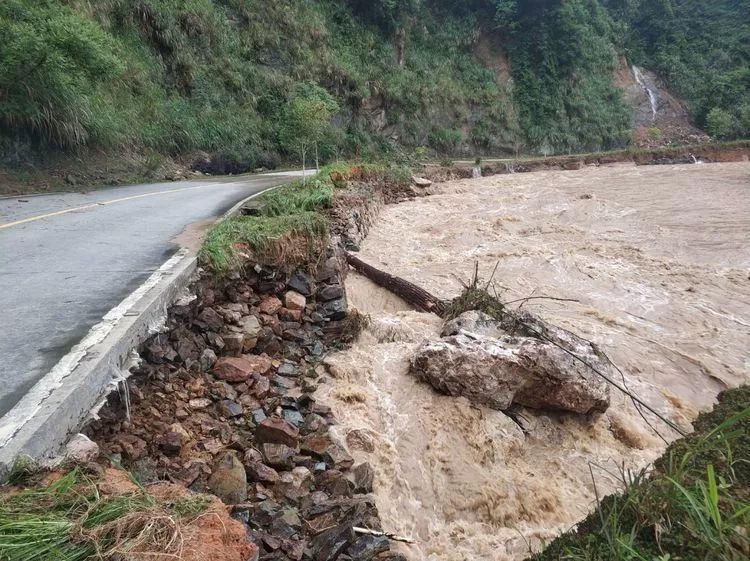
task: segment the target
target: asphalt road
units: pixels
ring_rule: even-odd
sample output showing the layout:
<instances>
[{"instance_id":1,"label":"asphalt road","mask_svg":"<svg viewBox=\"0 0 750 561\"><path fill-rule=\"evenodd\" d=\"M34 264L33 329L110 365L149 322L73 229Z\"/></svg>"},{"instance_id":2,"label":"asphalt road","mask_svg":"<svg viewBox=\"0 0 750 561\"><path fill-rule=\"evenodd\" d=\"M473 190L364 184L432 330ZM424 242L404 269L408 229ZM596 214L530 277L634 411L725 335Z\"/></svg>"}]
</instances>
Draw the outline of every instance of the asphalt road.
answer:
<instances>
[{"instance_id":1,"label":"asphalt road","mask_svg":"<svg viewBox=\"0 0 750 561\"><path fill-rule=\"evenodd\" d=\"M196 241L196 233L244 198L267 188L292 181L297 172L112 188L85 193L61 193L0 199L0 418L8 412L38 380L44 376L105 314L135 289L181 247L175 239Z\"/></svg>"}]
</instances>

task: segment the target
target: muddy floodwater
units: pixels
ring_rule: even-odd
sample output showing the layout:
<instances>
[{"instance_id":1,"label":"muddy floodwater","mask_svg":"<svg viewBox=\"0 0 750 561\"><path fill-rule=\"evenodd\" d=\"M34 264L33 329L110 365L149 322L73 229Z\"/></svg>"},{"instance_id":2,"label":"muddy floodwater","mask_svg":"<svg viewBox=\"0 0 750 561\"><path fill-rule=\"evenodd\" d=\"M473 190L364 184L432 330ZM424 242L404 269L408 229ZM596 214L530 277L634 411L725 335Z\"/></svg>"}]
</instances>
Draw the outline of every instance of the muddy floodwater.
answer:
<instances>
[{"instance_id":1,"label":"muddy floodwater","mask_svg":"<svg viewBox=\"0 0 750 561\"><path fill-rule=\"evenodd\" d=\"M686 430L698 412L711 406L719 390L750 382L750 163L681 166L612 166L565 172L545 172L456 181L438 186L436 195L386 207L363 246L359 257L375 266L412 281L444 298L456 296L478 262L485 278L496 268L494 284L504 302L539 295L578 301L529 300L523 307L598 344L624 372L626 386ZM437 336L442 323L438 318L411 310L402 301L352 273L347 284L352 306L371 316L371 324L352 348L328 358L331 381L319 389L341 422L335 429L358 460L367 460L375 467L375 496L386 530L414 538L417 544L401 549L410 560L520 560L588 514L597 495L620 489L622 470L645 468L666 446L626 399L613 389L610 411L596 419L526 410L527 434L501 412L473 406L465 400L441 395L407 375L409 357L424 339ZM648 419L667 441L678 436L650 415Z\"/></svg>"}]
</instances>

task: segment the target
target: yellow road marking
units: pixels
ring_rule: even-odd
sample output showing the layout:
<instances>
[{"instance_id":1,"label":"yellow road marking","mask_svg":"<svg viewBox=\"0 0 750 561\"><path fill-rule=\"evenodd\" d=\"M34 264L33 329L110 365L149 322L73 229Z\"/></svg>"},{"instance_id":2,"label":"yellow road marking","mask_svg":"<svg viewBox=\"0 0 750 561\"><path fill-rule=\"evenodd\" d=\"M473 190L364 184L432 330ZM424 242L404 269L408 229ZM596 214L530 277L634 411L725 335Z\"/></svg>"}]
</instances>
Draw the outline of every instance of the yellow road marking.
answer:
<instances>
[{"instance_id":1,"label":"yellow road marking","mask_svg":"<svg viewBox=\"0 0 750 561\"><path fill-rule=\"evenodd\" d=\"M223 185L220 183L193 187L188 187L148 193L104 201L44 214L35 216L20 220L4 224L0 224L0 230L24 224L35 221L53 217L65 214L94 208L98 206L104 206L152 196L181 192L198 189L208 186L215 185Z\"/></svg>"}]
</instances>

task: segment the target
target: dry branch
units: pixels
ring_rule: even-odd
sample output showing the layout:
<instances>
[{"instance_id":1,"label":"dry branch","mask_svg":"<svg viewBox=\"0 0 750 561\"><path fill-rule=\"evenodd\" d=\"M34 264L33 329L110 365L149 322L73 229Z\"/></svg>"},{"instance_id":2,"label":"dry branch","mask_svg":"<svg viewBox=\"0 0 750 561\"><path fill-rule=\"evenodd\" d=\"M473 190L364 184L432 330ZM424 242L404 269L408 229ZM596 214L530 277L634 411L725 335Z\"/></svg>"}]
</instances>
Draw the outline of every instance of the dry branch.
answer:
<instances>
[{"instance_id":1,"label":"dry branch","mask_svg":"<svg viewBox=\"0 0 750 561\"><path fill-rule=\"evenodd\" d=\"M363 534L375 536L377 537L384 536L391 540L405 543L410 544L414 544L415 542L413 539L399 536L391 533L373 530L365 528L358 527L354 527L353 531L358 534Z\"/></svg>"}]
</instances>

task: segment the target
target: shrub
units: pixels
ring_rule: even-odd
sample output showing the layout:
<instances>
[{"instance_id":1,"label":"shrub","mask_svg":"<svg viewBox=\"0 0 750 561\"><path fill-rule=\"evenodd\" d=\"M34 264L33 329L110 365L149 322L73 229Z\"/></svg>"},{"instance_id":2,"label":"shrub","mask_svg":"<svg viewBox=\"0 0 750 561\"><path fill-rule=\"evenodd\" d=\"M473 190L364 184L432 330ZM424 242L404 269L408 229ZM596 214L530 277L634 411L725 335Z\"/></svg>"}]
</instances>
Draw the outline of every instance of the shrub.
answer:
<instances>
[{"instance_id":1,"label":"shrub","mask_svg":"<svg viewBox=\"0 0 750 561\"><path fill-rule=\"evenodd\" d=\"M429 134L429 142L432 147L441 152L446 153L453 153L464 138L460 131L448 129L438 129Z\"/></svg>"},{"instance_id":2,"label":"shrub","mask_svg":"<svg viewBox=\"0 0 750 561\"><path fill-rule=\"evenodd\" d=\"M734 125L734 119L730 113L720 108L713 108L708 114L706 118L706 131L712 136L718 138L727 138L733 133Z\"/></svg>"}]
</instances>

